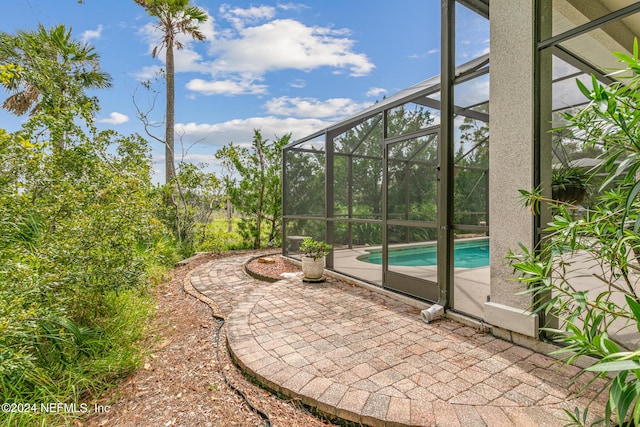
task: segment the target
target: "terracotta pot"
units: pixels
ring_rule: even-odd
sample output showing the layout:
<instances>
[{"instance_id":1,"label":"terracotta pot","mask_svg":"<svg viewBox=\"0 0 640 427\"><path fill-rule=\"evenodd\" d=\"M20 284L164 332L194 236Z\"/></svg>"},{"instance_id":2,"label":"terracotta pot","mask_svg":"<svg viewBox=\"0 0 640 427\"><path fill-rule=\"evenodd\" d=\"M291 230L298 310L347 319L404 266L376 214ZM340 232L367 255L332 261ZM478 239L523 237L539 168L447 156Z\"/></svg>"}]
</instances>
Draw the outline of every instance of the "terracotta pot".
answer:
<instances>
[{"instance_id":1,"label":"terracotta pot","mask_svg":"<svg viewBox=\"0 0 640 427\"><path fill-rule=\"evenodd\" d=\"M323 276L325 259L324 257L317 259L312 258L314 257L302 257L302 271L305 279L319 279Z\"/></svg>"}]
</instances>

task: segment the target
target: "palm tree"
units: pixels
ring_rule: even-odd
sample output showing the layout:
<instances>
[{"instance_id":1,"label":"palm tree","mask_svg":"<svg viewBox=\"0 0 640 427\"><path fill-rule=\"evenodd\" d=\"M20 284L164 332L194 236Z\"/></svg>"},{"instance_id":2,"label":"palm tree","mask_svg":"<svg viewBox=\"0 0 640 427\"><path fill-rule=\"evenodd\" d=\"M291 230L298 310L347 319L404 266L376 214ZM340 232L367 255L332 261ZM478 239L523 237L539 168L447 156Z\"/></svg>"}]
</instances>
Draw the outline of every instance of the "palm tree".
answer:
<instances>
[{"instance_id":1,"label":"palm tree","mask_svg":"<svg viewBox=\"0 0 640 427\"><path fill-rule=\"evenodd\" d=\"M185 34L196 40L201 41L205 39L204 35L199 29L199 25L207 20L207 15L205 11L189 4L189 0L135 0L136 3L144 8L150 16L156 17L160 21L155 25L163 34L162 42L152 50L152 58L156 57L160 49L165 48L166 83L165 152L166 156L165 160L166 178L167 184L175 178L174 149L175 90L175 77L174 48L183 49L183 44L175 38L179 34Z\"/></svg>"},{"instance_id":2,"label":"palm tree","mask_svg":"<svg viewBox=\"0 0 640 427\"><path fill-rule=\"evenodd\" d=\"M92 47L71 38L71 30L62 25L55 26L48 30L41 23L36 31L19 31L14 35L0 33L0 69L4 76L0 82L10 93L2 104L3 108L17 115L34 115L40 111L48 114L62 124L62 128L51 129L52 139L58 147L64 147L64 135L72 126L74 117L81 116L88 122L92 121L94 114L97 109L97 99L87 96L86 90L111 87L111 77L100 70L99 55Z\"/></svg>"}]
</instances>

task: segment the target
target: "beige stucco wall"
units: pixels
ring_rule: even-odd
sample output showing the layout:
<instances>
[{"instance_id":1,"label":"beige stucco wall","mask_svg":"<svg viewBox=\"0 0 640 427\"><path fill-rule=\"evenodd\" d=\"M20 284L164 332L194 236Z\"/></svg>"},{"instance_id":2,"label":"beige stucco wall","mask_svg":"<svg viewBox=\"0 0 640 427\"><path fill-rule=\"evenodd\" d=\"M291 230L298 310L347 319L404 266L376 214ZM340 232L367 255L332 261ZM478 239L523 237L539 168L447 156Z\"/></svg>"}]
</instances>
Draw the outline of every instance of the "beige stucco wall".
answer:
<instances>
[{"instance_id":1,"label":"beige stucco wall","mask_svg":"<svg viewBox=\"0 0 640 427\"><path fill-rule=\"evenodd\" d=\"M491 59L490 102L491 133L490 154L490 181L491 259L491 302L523 310L530 308L531 298L525 295L516 295L523 287L509 279L513 277L512 270L504 259L509 249L517 249L519 241L530 247L533 241L533 218L530 211L523 207L518 190L533 188L532 160L533 156L533 107L534 103L533 90L533 6L531 0L491 0L491 38L490 43Z\"/></svg>"}]
</instances>

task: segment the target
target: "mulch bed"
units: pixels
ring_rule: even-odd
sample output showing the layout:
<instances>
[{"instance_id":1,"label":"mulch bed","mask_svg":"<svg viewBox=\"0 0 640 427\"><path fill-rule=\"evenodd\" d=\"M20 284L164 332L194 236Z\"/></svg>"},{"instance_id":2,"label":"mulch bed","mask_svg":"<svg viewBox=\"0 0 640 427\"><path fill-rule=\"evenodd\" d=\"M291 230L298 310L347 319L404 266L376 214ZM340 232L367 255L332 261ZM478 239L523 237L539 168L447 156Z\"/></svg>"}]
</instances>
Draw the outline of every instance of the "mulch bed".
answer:
<instances>
[{"instance_id":1,"label":"mulch bed","mask_svg":"<svg viewBox=\"0 0 640 427\"><path fill-rule=\"evenodd\" d=\"M149 354L140 368L107 394L96 399L95 403L108 407L109 412L95 413L74 421L73 426L249 426L266 426L265 422L233 388L239 389L255 408L267 414L272 426L303 426L316 427L332 425L311 415L298 402L279 398L248 381L229 359L226 343L221 340L216 348L215 338L219 323L213 318L211 308L184 291L183 280L192 269L205 263L234 253L228 253L223 255L205 255L197 257L188 265L176 268L170 280L158 286L157 293L158 303L155 317L150 321ZM262 276L277 277L284 272L296 272L296 265L275 255L276 262L268 265L261 264L255 268Z\"/></svg>"},{"instance_id":2,"label":"mulch bed","mask_svg":"<svg viewBox=\"0 0 640 427\"><path fill-rule=\"evenodd\" d=\"M279 280L283 278L283 273L301 273L301 267L278 254L273 255L268 255L254 258L246 265L246 269L249 274L261 280L274 281Z\"/></svg>"}]
</instances>

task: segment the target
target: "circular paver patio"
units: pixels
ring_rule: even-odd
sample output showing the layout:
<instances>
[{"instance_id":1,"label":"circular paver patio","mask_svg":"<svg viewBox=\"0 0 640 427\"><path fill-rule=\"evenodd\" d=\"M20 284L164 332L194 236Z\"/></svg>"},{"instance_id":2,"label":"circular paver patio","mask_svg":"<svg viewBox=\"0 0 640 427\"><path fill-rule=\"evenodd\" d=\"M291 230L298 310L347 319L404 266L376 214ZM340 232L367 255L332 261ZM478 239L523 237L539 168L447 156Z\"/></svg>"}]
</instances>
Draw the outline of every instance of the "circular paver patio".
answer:
<instances>
[{"instance_id":1,"label":"circular paver patio","mask_svg":"<svg viewBox=\"0 0 640 427\"><path fill-rule=\"evenodd\" d=\"M594 395L593 389L578 397L575 393L586 383L586 377L572 385L571 378L579 371L573 367L565 367L548 357L447 319L427 324L421 321L418 309L368 290L333 279L321 284L303 283L299 277L271 283L257 281L244 272L244 265L252 256L244 255L210 262L191 273L191 283L199 291L214 301L225 317L229 347L235 360L243 370L271 389L296 398L325 414L368 425L403 425L422 426L445 425L473 425L560 426L567 423L563 409L585 406ZM602 413L603 401L600 397L591 412Z\"/></svg>"}]
</instances>

